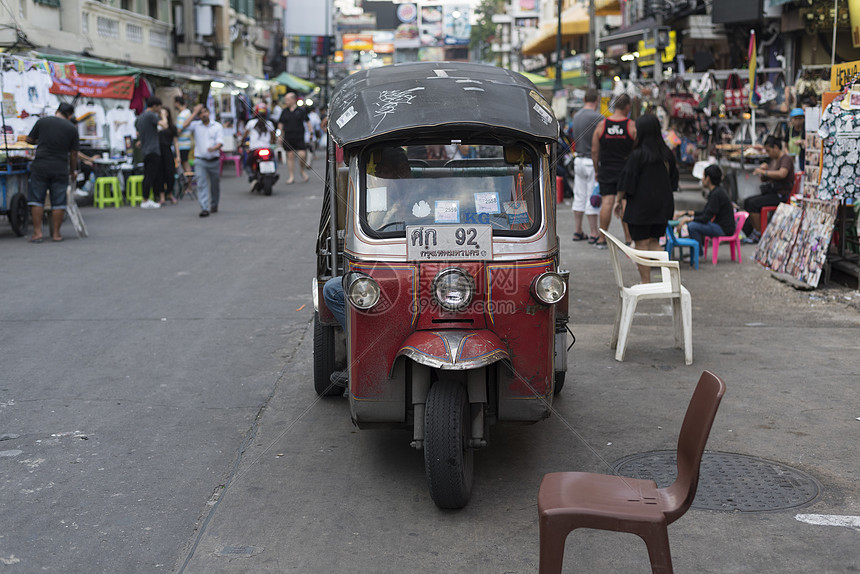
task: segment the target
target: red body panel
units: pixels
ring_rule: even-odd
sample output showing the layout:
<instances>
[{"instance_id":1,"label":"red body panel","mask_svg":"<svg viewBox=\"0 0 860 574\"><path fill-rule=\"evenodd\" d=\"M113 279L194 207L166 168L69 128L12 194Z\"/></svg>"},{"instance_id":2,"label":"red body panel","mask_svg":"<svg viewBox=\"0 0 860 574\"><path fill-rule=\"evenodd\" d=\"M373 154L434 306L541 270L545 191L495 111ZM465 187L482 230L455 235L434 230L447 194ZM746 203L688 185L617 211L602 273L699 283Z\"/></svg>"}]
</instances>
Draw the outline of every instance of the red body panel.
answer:
<instances>
[{"instance_id":1,"label":"red body panel","mask_svg":"<svg viewBox=\"0 0 860 574\"><path fill-rule=\"evenodd\" d=\"M350 269L368 274L379 283L382 293L380 302L370 311L359 311L348 304L350 363L350 393L355 401L391 401L404 400L403 382L390 379L395 360L401 353L437 368L458 368L455 363L485 360L491 362L509 357L516 374L511 375L509 369L500 369L499 400L545 397L551 393L553 363L554 309L538 303L530 294L530 286L536 276L556 267L552 259L522 263L485 263L481 262L402 264L351 264ZM446 312L436 304L432 292L433 279L442 269L457 267L470 273L475 281L475 294L468 308L461 312ZM454 330L462 339L457 349L451 349L444 334L455 335ZM415 353L403 352L406 346Z\"/></svg>"}]
</instances>

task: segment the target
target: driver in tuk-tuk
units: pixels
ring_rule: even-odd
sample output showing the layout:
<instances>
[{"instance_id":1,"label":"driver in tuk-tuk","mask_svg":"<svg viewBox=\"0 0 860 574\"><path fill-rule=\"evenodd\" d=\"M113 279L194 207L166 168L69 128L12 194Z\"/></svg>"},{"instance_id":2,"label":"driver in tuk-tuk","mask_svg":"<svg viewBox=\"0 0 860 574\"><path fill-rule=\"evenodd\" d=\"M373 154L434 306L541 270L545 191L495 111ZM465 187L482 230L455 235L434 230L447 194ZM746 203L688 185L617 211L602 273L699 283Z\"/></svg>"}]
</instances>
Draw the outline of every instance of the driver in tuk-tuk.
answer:
<instances>
[{"instance_id":1,"label":"driver in tuk-tuk","mask_svg":"<svg viewBox=\"0 0 860 574\"><path fill-rule=\"evenodd\" d=\"M373 152L368 163L368 174L382 180L392 180L410 178L411 174L407 156L403 148L396 146ZM346 300L341 276L335 276L327 281L323 288L323 297L326 305L330 310L342 328L346 329ZM335 371L331 377L331 382L337 385L345 387L348 381L347 371ZM396 198L387 210L378 212L384 218L403 209L400 201Z\"/></svg>"}]
</instances>

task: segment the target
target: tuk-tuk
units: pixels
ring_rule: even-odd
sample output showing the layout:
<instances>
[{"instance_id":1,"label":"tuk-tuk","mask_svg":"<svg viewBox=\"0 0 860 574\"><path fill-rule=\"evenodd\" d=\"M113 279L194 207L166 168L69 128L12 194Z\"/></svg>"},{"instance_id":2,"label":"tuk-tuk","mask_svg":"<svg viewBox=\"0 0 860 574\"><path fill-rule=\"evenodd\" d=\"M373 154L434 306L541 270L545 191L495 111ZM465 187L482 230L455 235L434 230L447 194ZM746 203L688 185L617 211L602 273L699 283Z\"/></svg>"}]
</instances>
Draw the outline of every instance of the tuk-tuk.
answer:
<instances>
[{"instance_id":1,"label":"tuk-tuk","mask_svg":"<svg viewBox=\"0 0 860 574\"><path fill-rule=\"evenodd\" d=\"M330 102L326 179L317 246L317 271L314 280L314 386L319 395L347 395L353 422L360 428L404 427L412 430L412 446L423 451L431 498L441 509L466 506L473 486L473 450L487 445L489 425L504 422L533 423L550 416L553 397L564 385L567 347L567 272L560 271L555 206L555 147L560 129L549 105L529 80L510 70L469 63L431 62L378 67L353 74L340 83ZM324 284L330 285L346 299L345 328L341 326L324 300ZM333 382L332 373L344 370L349 374L345 389Z\"/></svg>"}]
</instances>

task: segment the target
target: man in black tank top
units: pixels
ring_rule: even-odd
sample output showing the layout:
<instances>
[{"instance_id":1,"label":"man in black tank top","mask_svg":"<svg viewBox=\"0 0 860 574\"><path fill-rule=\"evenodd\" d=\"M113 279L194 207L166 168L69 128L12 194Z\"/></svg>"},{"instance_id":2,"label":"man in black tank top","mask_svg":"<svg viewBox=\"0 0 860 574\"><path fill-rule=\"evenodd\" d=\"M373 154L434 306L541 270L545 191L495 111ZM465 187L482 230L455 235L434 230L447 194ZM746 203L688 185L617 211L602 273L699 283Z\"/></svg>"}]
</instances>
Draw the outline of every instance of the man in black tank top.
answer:
<instances>
[{"instance_id":1,"label":"man in black tank top","mask_svg":"<svg viewBox=\"0 0 860 574\"><path fill-rule=\"evenodd\" d=\"M592 157L602 198L601 211L599 216L600 228L608 231L611 220L615 197L620 175L632 150L636 135L635 123L628 118L631 108L631 99L625 93L615 99L612 116L603 120L594 131L592 143ZM606 249L606 244L602 238L594 245L600 249ZM623 224L626 242L630 242L626 224Z\"/></svg>"}]
</instances>

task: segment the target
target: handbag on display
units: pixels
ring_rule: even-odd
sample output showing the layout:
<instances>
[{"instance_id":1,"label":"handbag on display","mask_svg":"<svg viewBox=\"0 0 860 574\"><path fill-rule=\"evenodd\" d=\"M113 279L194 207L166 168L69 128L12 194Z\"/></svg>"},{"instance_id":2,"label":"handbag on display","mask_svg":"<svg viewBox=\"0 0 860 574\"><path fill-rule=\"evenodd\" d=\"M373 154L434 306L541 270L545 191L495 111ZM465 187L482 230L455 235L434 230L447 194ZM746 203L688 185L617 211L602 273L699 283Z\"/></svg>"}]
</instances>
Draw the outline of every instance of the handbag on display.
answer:
<instances>
[{"instance_id":1,"label":"handbag on display","mask_svg":"<svg viewBox=\"0 0 860 574\"><path fill-rule=\"evenodd\" d=\"M671 117L677 119L695 119L698 102L694 95L690 93L674 93L668 96L668 105Z\"/></svg>"},{"instance_id":2,"label":"handbag on display","mask_svg":"<svg viewBox=\"0 0 860 574\"><path fill-rule=\"evenodd\" d=\"M745 108L745 102L743 94L743 87L740 78L737 74L730 74L726 83L726 88L724 92L724 101L727 111L739 111Z\"/></svg>"}]
</instances>

